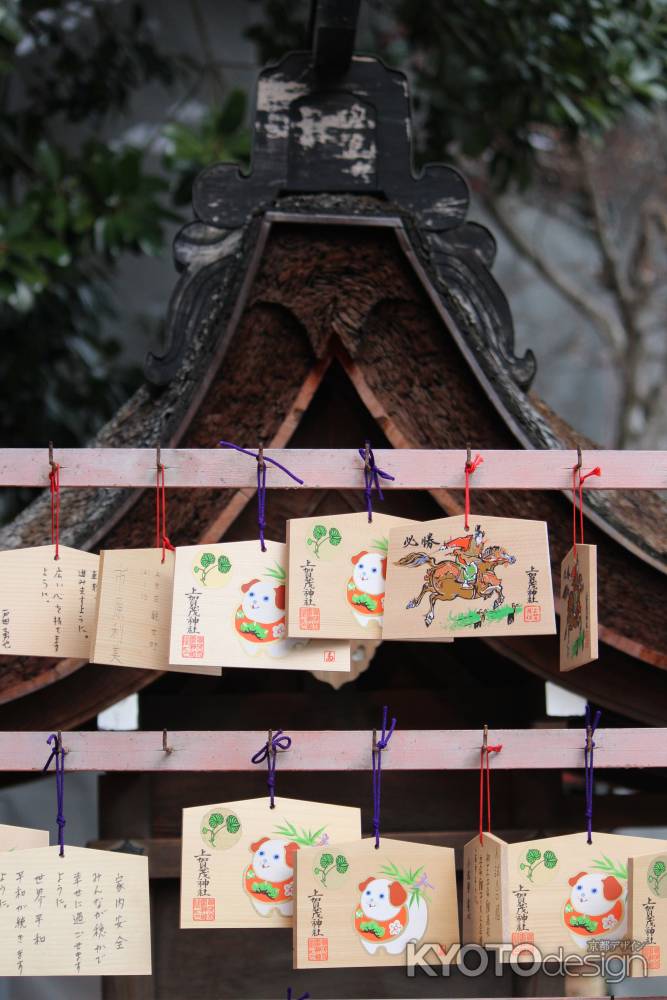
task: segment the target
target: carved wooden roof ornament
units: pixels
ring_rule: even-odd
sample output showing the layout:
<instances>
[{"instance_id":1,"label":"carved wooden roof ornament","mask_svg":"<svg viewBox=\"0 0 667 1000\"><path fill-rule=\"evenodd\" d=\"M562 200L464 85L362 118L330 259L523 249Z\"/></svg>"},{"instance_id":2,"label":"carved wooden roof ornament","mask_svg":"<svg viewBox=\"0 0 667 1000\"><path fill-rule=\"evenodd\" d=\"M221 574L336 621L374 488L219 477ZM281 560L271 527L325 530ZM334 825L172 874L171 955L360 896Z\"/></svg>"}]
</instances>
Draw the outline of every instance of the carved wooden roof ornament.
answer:
<instances>
[{"instance_id":1,"label":"carved wooden roof ornament","mask_svg":"<svg viewBox=\"0 0 667 1000\"><path fill-rule=\"evenodd\" d=\"M416 176L412 168L411 117L408 85L405 75L370 56L350 55L358 3L330 3L318 3L314 19L313 52L295 52L260 72L257 88L250 173L244 176L235 164L216 164L204 170L194 184L193 205L197 221L185 226L175 241L175 258L183 273L169 320L170 345L164 356L149 355L145 373L154 384L166 384L175 374L202 313L223 308L224 288L235 296L257 237L256 225L263 219L275 222L277 212L304 223L324 216L339 223L392 226L401 232L406 252L425 269L430 291L450 319L450 332L470 355L473 370L500 389L503 380L525 390L535 376L536 364L532 351L516 358L512 319L507 300L489 271L495 255L495 240L485 228L465 221L470 197L465 179L446 164L429 164Z\"/></svg>"}]
</instances>

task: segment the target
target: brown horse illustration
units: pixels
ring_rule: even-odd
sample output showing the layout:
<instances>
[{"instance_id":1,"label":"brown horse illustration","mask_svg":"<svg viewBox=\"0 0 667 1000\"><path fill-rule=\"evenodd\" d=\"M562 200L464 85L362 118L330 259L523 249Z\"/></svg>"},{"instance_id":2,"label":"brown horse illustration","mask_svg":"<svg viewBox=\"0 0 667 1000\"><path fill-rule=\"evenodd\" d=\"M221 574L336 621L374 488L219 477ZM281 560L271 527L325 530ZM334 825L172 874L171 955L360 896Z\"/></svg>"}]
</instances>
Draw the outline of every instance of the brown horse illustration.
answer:
<instances>
[{"instance_id":1,"label":"brown horse illustration","mask_svg":"<svg viewBox=\"0 0 667 1000\"><path fill-rule=\"evenodd\" d=\"M435 604L439 601L450 601L458 597L467 600L482 599L487 600L496 594L492 609L500 607L504 600L502 582L496 571L499 566L515 564L516 558L505 551L501 546L493 545L485 548L479 556L474 556L473 560L477 566L477 574L473 585L466 586L462 576L461 566L455 561L448 559L438 562L433 555L423 552L416 552L405 556L397 561L395 565L416 567L428 564L421 592L405 606L409 609L418 607L425 595L429 593L429 610L424 619L427 627L431 625L435 616Z\"/></svg>"}]
</instances>

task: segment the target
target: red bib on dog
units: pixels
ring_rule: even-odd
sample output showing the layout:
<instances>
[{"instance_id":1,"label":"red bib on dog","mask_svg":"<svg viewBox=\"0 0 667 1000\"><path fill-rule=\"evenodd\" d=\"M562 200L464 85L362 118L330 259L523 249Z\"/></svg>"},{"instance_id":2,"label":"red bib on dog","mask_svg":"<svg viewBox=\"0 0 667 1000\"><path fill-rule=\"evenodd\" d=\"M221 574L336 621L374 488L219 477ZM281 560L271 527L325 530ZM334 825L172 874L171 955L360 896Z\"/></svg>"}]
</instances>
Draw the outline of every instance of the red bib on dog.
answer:
<instances>
[{"instance_id":1,"label":"red bib on dog","mask_svg":"<svg viewBox=\"0 0 667 1000\"><path fill-rule=\"evenodd\" d=\"M377 920L367 917L359 908L355 913L355 928L362 938L376 943L390 940L400 935L404 931L408 921L407 905L403 905L395 916L387 920ZM362 915L358 916L361 911Z\"/></svg>"},{"instance_id":2,"label":"red bib on dog","mask_svg":"<svg viewBox=\"0 0 667 1000\"><path fill-rule=\"evenodd\" d=\"M293 900L293 875L280 882L272 882L257 875L251 864L244 872L244 887L247 893L253 898L272 903L279 903Z\"/></svg>"},{"instance_id":3,"label":"red bib on dog","mask_svg":"<svg viewBox=\"0 0 667 1000\"><path fill-rule=\"evenodd\" d=\"M611 908L601 915L592 917L576 911L570 902L566 903L563 914L565 925L575 934L584 938L603 937L613 931L623 919L623 903L620 899L615 902Z\"/></svg>"}]
</instances>

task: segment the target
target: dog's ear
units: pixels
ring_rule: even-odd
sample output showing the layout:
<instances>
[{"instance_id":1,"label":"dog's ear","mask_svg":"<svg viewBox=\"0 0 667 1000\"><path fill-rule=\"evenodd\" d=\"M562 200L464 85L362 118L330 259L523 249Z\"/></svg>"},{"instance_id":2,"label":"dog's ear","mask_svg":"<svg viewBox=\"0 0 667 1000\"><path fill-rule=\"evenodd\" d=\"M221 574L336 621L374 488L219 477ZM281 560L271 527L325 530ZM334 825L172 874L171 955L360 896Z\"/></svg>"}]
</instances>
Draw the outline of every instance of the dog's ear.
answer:
<instances>
[{"instance_id":1,"label":"dog's ear","mask_svg":"<svg viewBox=\"0 0 667 1000\"><path fill-rule=\"evenodd\" d=\"M361 883L360 882L358 887L360 891L364 891L370 883L374 880L372 876L371 876Z\"/></svg>"},{"instance_id":2,"label":"dog's ear","mask_svg":"<svg viewBox=\"0 0 667 1000\"><path fill-rule=\"evenodd\" d=\"M280 585L275 588L275 601L277 608L281 611L285 609L285 585Z\"/></svg>"},{"instance_id":3,"label":"dog's ear","mask_svg":"<svg viewBox=\"0 0 667 1000\"><path fill-rule=\"evenodd\" d=\"M579 880L581 878L589 874L585 871L582 871L568 880L570 886L574 887Z\"/></svg>"},{"instance_id":4,"label":"dog's ear","mask_svg":"<svg viewBox=\"0 0 667 1000\"><path fill-rule=\"evenodd\" d=\"M260 582L259 579L254 579L242 585L241 589L244 594L248 592L249 589L254 585Z\"/></svg>"},{"instance_id":5,"label":"dog's ear","mask_svg":"<svg viewBox=\"0 0 667 1000\"><path fill-rule=\"evenodd\" d=\"M407 896L406 888L397 881L393 881L390 885L389 892L390 901L393 906L399 906L406 902Z\"/></svg>"},{"instance_id":6,"label":"dog's ear","mask_svg":"<svg viewBox=\"0 0 667 1000\"><path fill-rule=\"evenodd\" d=\"M299 849L299 845L295 842L289 842L285 847L285 854L286 862L289 867L293 868L295 864L295 857L296 853Z\"/></svg>"},{"instance_id":7,"label":"dog's ear","mask_svg":"<svg viewBox=\"0 0 667 1000\"><path fill-rule=\"evenodd\" d=\"M622 894L623 888L619 880L612 876L608 876L603 879L603 889L604 895L607 900L615 900Z\"/></svg>"},{"instance_id":8,"label":"dog's ear","mask_svg":"<svg viewBox=\"0 0 667 1000\"><path fill-rule=\"evenodd\" d=\"M351 561L355 565L358 563L361 558L368 554L367 550L363 550L352 557Z\"/></svg>"},{"instance_id":9,"label":"dog's ear","mask_svg":"<svg viewBox=\"0 0 667 1000\"><path fill-rule=\"evenodd\" d=\"M260 847L270 839L265 836L259 840L253 843L251 843L250 848L253 853L259 850Z\"/></svg>"}]
</instances>

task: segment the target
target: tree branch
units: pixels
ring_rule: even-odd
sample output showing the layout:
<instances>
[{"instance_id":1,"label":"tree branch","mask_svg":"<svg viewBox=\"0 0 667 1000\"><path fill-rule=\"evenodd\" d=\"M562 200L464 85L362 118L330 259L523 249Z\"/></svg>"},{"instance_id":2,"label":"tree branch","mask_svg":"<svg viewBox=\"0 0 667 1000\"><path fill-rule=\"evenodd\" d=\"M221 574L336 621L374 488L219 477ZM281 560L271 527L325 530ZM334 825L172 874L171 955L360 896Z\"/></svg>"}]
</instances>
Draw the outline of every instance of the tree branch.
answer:
<instances>
[{"instance_id":1,"label":"tree branch","mask_svg":"<svg viewBox=\"0 0 667 1000\"><path fill-rule=\"evenodd\" d=\"M540 276L581 313L590 320L603 343L611 351L614 361L618 364L622 358L626 345L625 333L620 323L592 301L590 295L569 279L566 274L555 266L537 250L498 201L485 196L484 205L505 237L519 254L530 262Z\"/></svg>"}]
</instances>

